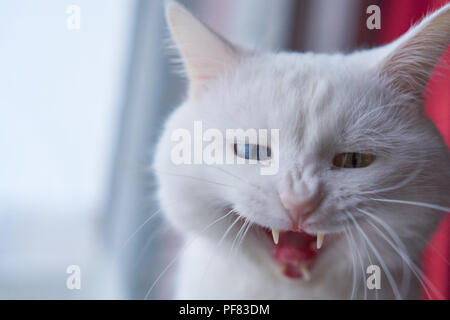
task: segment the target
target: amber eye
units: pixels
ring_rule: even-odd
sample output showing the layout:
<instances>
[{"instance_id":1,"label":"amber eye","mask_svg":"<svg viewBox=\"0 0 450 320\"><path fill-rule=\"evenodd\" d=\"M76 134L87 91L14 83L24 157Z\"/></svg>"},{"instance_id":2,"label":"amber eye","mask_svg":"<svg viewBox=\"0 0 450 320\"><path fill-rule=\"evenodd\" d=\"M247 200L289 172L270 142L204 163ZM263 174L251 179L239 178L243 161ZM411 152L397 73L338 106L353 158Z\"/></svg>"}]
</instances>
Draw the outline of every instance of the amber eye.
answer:
<instances>
[{"instance_id":1,"label":"amber eye","mask_svg":"<svg viewBox=\"0 0 450 320\"><path fill-rule=\"evenodd\" d=\"M363 168L368 166L375 160L375 156L370 154L356 153L348 152L350 153L341 153L336 155L333 160L333 166L340 168Z\"/></svg>"}]
</instances>

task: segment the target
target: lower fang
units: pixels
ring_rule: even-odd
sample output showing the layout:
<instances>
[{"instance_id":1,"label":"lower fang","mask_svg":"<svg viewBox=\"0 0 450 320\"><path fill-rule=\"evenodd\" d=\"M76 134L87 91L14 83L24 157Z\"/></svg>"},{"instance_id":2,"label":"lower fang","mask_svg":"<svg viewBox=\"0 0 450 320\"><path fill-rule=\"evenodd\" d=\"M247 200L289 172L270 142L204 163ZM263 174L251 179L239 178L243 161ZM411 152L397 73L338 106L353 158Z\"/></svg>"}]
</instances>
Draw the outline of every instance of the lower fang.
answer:
<instances>
[{"instance_id":1,"label":"lower fang","mask_svg":"<svg viewBox=\"0 0 450 320\"><path fill-rule=\"evenodd\" d=\"M307 265L306 264L302 264L300 267L300 270L302 274L304 279L307 281L309 281L311 279L311 275Z\"/></svg>"}]
</instances>

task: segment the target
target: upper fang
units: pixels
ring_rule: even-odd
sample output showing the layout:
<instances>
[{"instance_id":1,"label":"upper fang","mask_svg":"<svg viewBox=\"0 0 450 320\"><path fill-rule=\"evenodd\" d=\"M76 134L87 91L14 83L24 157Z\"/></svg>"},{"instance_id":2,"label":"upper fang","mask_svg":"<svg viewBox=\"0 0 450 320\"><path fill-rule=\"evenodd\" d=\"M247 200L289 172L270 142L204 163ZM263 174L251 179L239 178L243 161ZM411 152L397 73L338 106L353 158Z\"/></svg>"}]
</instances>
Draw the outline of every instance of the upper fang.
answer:
<instances>
[{"instance_id":1,"label":"upper fang","mask_svg":"<svg viewBox=\"0 0 450 320\"><path fill-rule=\"evenodd\" d=\"M279 231L275 229L272 229L272 234L274 243L277 244L278 244L279 238Z\"/></svg>"},{"instance_id":2,"label":"upper fang","mask_svg":"<svg viewBox=\"0 0 450 320\"><path fill-rule=\"evenodd\" d=\"M317 236L317 249L320 249L322 246L324 240L324 236L326 236L322 233L318 233Z\"/></svg>"}]
</instances>

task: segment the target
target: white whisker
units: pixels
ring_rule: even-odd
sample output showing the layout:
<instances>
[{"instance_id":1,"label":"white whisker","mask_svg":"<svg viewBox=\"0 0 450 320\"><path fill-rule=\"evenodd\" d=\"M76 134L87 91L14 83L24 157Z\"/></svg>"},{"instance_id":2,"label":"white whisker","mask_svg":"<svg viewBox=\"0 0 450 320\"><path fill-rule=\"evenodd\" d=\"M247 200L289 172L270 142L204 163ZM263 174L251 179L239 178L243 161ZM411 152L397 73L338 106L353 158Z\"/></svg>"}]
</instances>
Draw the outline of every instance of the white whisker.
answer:
<instances>
[{"instance_id":1,"label":"white whisker","mask_svg":"<svg viewBox=\"0 0 450 320\"><path fill-rule=\"evenodd\" d=\"M412 201L398 200L388 199L370 198L370 200L378 201L382 202L395 203L410 205L422 207L424 207L440 211L446 212L450 212L450 208L432 204L422 202Z\"/></svg>"},{"instance_id":2,"label":"white whisker","mask_svg":"<svg viewBox=\"0 0 450 320\"><path fill-rule=\"evenodd\" d=\"M355 250L359 260L361 268L361 274L364 291L364 300L367 300L367 288L365 284L364 273L365 275L364 264L363 259L361 254L357 246L354 238L351 232L350 228L348 228L349 232L349 235L351 239L353 244L354 244L353 249ZM347 224L348 226L348 223Z\"/></svg>"},{"instance_id":3,"label":"white whisker","mask_svg":"<svg viewBox=\"0 0 450 320\"><path fill-rule=\"evenodd\" d=\"M128 237L120 248L119 251L120 252L124 249L131 239L133 239L136 234L149 222L159 213L160 213L162 209L160 208L144 221L132 234Z\"/></svg>"},{"instance_id":4,"label":"white whisker","mask_svg":"<svg viewBox=\"0 0 450 320\"><path fill-rule=\"evenodd\" d=\"M353 300L355 295L356 285L356 258L354 252L354 247L350 241L350 239L348 233L349 231L347 227L343 227L345 228L344 230L346 239L349 246L349 252L351 253L352 259L352 265L353 267L352 272L353 270L352 289L350 299L351 300Z\"/></svg>"},{"instance_id":5,"label":"white whisker","mask_svg":"<svg viewBox=\"0 0 450 320\"><path fill-rule=\"evenodd\" d=\"M242 217L244 218L244 222L238 232L232 243L232 245L230 251L230 252L234 252L235 245L243 232L245 230L246 226L249 221L246 217Z\"/></svg>"},{"instance_id":6,"label":"white whisker","mask_svg":"<svg viewBox=\"0 0 450 320\"><path fill-rule=\"evenodd\" d=\"M240 248L249 230L252 226L253 224L254 223L249 220L248 221L247 228L245 230L236 248L236 252Z\"/></svg>"},{"instance_id":7,"label":"white whisker","mask_svg":"<svg viewBox=\"0 0 450 320\"><path fill-rule=\"evenodd\" d=\"M171 172L166 172L154 169L156 171L161 174L172 175L170 176L186 178L198 181L216 185L228 187L233 188L235 188L235 186L221 183L193 176L182 174L175 173Z\"/></svg>"},{"instance_id":8,"label":"white whisker","mask_svg":"<svg viewBox=\"0 0 450 320\"><path fill-rule=\"evenodd\" d=\"M217 252L217 250L221 245L224 240L235 224L239 221L240 217L239 215L238 215L231 225L228 227L222 236L219 240L215 247L215 249L211 254L205 267L202 275L199 281L199 287L203 280L212 261L214 257ZM235 210L234 208L230 210L229 213L235 212Z\"/></svg>"},{"instance_id":9,"label":"white whisker","mask_svg":"<svg viewBox=\"0 0 450 320\"><path fill-rule=\"evenodd\" d=\"M218 222L224 219L232 213L232 211L231 211L226 214L220 217L206 226L205 228L201 230L197 236L188 241L178 253L173 260L172 259L169 263L163 270L156 279L147 292L144 298L146 300L149 296L151 292L156 285L162 277L172 266L181 255L198 237L212 226Z\"/></svg>"},{"instance_id":10,"label":"white whisker","mask_svg":"<svg viewBox=\"0 0 450 320\"><path fill-rule=\"evenodd\" d=\"M256 185L255 185L244 179L231 173L230 172L219 167L213 166L209 166L206 168L211 168L216 169L240 181L245 183L245 184L255 188L255 189L259 190L260 188Z\"/></svg>"},{"instance_id":11,"label":"white whisker","mask_svg":"<svg viewBox=\"0 0 450 320\"><path fill-rule=\"evenodd\" d=\"M399 183L391 187L367 191L358 192L358 195L373 194L396 190L402 188L415 179L422 170L423 165L422 165L415 169L413 173Z\"/></svg>"},{"instance_id":12,"label":"white whisker","mask_svg":"<svg viewBox=\"0 0 450 320\"><path fill-rule=\"evenodd\" d=\"M442 299L443 295L433 286L429 280L411 259L403 252L398 249L392 242L379 228L369 221L369 222L385 241L393 248L408 265L411 269L419 281L429 297L431 297L431 296L428 291L426 286L423 282L424 279L426 281L428 286ZM379 223L381 224L381 220Z\"/></svg>"},{"instance_id":13,"label":"white whisker","mask_svg":"<svg viewBox=\"0 0 450 320\"><path fill-rule=\"evenodd\" d=\"M391 227L380 218L364 210L357 208L357 210L371 218L376 221L381 225L383 226L385 230L389 233L392 238L396 243L403 251L406 255L406 248L400 238ZM407 292L408 292L409 288L410 273L408 269L406 269L405 261L402 260L403 265L403 269L402 286L403 296L406 296Z\"/></svg>"},{"instance_id":14,"label":"white whisker","mask_svg":"<svg viewBox=\"0 0 450 320\"><path fill-rule=\"evenodd\" d=\"M364 237L367 242L367 243L371 248L381 265L386 274L387 277L394 294L397 300L401 300L401 295L393 277L376 248L362 229L356 220L350 212L347 212L347 213L357 229L359 230L360 234Z\"/></svg>"},{"instance_id":15,"label":"white whisker","mask_svg":"<svg viewBox=\"0 0 450 320\"><path fill-rule=\"evenodd\" d=\"M429 297L431 297L431 296L428 291L421 278L417 273L416 270L416 266L411 264L415 264L408 258L410 257L407 256L394 245L384 234L378 227L371 222L367 222L373 227L388 244L397 252L402 259L406 262L413 272L413 273L419 281Z\"/></svg>"}]
</instances>

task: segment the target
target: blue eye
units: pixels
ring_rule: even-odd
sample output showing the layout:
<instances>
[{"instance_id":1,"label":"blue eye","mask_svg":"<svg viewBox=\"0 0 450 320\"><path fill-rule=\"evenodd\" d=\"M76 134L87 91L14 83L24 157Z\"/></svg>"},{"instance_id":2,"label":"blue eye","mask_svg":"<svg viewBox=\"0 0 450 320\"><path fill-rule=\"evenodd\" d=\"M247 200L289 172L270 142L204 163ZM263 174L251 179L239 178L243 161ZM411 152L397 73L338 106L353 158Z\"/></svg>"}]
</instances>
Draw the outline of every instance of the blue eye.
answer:
<instances>
[{"instance_id":1,"label":"blue eye","mask_svg":"<svg viewBox=\"0 0 450 320\"><path fill-rule=\"evenodd\" d=\"M257 144L234 144L234 151L236 155L242 158L247 159L258 160L258 161L270 159L271 157L271 151L269 147L261 146Z\"/></svg>"}]
</instances>

